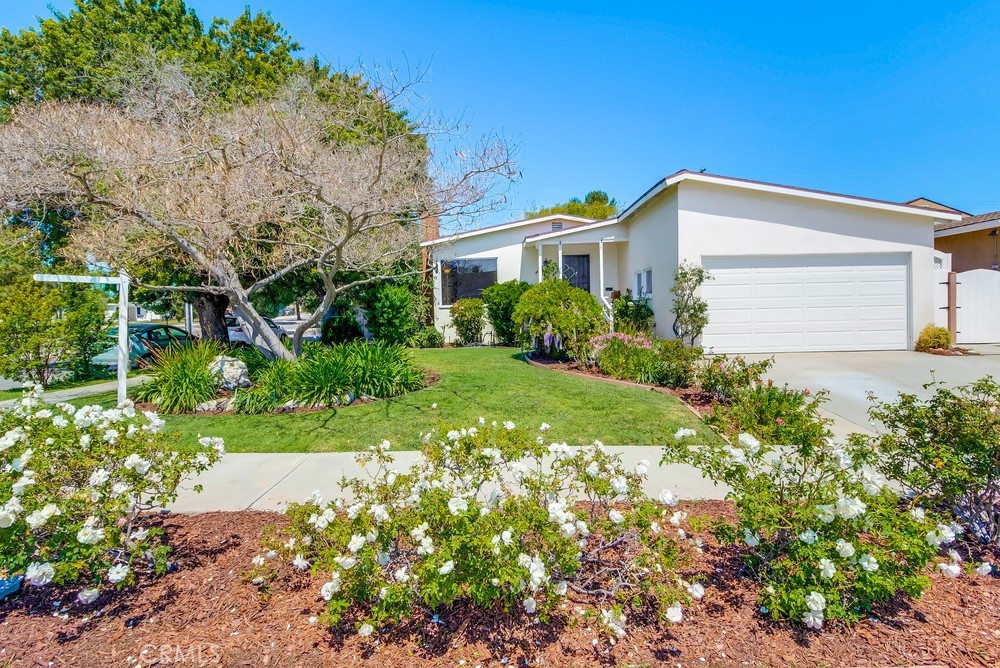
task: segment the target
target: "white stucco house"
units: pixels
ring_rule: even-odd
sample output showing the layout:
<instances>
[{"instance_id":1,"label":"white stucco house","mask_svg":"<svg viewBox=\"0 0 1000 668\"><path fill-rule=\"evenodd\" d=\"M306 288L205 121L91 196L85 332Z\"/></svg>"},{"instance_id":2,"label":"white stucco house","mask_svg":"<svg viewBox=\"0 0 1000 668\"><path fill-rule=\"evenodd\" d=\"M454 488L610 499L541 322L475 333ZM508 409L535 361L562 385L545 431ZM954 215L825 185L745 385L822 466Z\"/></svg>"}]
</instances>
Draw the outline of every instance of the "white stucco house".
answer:
<instances>
[{"instance_id":1,"label":"white stucco house","mask_svg":"<svg viewBox=\"0 0 1000 668\"><path fill-rule=\"evenodd\" d=\"M478 296L488 284L516 279L538 283L545 260L555 262L572 283L591 292L609 309L609 294L616 290L648 298L656 316L656 335L671 337L672 278L679 263L701 264L714 277L700 290L709 307L710 322L700 344L716 353L876 350L911 349L922 326L935 321L935 265L939 272L949 256L934 250L934 226L961 216L924 207L681 170L658 182L614 219L599 221L561 215L518 221L423 241L434 270L434 323L451 340L449 307L458 298Z\"/></svg>"}]
</instances>

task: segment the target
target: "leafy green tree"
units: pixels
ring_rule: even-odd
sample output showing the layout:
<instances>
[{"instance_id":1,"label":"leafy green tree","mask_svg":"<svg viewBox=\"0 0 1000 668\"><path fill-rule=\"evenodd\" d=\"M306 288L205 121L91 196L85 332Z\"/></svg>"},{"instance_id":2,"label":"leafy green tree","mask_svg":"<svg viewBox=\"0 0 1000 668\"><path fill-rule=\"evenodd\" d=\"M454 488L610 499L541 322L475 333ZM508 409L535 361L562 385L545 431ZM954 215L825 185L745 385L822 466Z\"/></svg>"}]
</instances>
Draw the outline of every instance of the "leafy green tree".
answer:
<instances>
[{"instance_id":1,"label":"leafy green tree","mask_svg":"<svg viewBox=\"0 0 1000 668\"><path fill-rule=\"evenodd\" d=\"M0 293L0 376L47 385L52 381L56 369L55 364L62 358L66 348L63 325L57 318L61 302L58 290L44 287L28 278L23 278Z\"/></svg>"},{"instance_id":2,"label":"leafy green tree","mask_svg":"<svg viewBox=\"0 0 1000 668\"><path fill-rule=\"evenodd\" d=\"M711 279L710 273L703 267L686 263L681 263L676 270L673 284L669 291L674 295L672 311L676 315L672 328L677 337L688 342L693 345L709 322L707 302L697 295L697 291L704 282Z\"/></svg>"},{"instance_id":3,"label":"leafy green tree","mask_svg":"<svg viewBox=\"0 0 1000 668\"><path fill-rule=\"evenodd\" d=\"M394 344L405 344L416 331L418 326L414 311L414 296L410 289L402 285L383 284L378 285L365 308L368 328L374 339Z\"/></svg>"},{"instance_id":4,"label":"leafy green tree","mask_svg":"<svg viewBox=\"0 0 1000 668\"><path fill-rule=\"evenodd\" d=\"M74 285L64 287L66 293L61 326L64 339L64 357L62 361L70 371L73 380L86 380L94 377L97 371L92 364L92 358L108 347L108 340L104 330L108 300L107 294L99 289Z\"/></svg>"},{"instance_id":5,"label":"leafy green tree","mask_svg":"<svg viewBox=\"0 0 1000 668\"><path fill-rule=\"evenodd\" d=\"M532 210L526 211L525 215L527 219L556 214L564 214L602 220L614 217L618 212L618 205L616 199L610 198L605 191L591 191L585 197L583 201L575 197L564 203Z\"/></svg>"}]
</instances>

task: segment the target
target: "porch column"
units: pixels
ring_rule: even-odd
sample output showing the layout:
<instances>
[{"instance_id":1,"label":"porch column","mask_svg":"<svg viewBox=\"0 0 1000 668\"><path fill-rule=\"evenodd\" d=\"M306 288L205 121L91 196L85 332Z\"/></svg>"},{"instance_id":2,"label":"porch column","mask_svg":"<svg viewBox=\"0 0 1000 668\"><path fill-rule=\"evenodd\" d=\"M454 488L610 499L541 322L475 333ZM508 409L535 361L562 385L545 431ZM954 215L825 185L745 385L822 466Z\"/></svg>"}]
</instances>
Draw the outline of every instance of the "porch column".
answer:
<instances>
[{"instance_id":1,"label":"porch column","mask_svg":"<svg viewBox=\"0 0 1000 668\"><path fill-rule=\"evenodd\" d=\"M604 239L599 240L599 297L603 306L605 291L605 277L604 270L605 272L604 259Z\"/></svg>"},{"instance_id":2,"label":"porch column","mask_svg":"<svg viewBox=\"0 0 1000 668\"><path fill-rule=\"evenodd\" d=\"M541 283L543 280L543 244L539 243L536 245L537 251L538 277L538 283Z\"/></svg>"},{"instance_id":3,"label":"porch column","mask_svg":"<svg viewBox=\"0 0 1000 668\"><path fill-rule=\"evenodd\" d=\"M561 281L563 278L563 242L560 240L558 243L558 266L559 264L558 272L558 276Z\"/></svg>"}]
</instances>

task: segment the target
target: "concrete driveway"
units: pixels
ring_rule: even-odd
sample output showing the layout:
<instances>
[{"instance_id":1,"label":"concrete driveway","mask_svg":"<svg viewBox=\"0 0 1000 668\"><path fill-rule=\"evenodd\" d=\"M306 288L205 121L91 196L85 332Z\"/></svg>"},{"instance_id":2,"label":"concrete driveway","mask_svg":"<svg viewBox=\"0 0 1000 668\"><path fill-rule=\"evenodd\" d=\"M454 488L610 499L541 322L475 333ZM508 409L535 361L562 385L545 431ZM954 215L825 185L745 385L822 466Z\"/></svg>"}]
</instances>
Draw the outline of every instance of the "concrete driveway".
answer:
<instances>
[{"instance_id":1,"label":"concrete driveway","mask_svg":"<svg viewBox=\"0 0 1000 668\"><path fill-rule=\"evenodd\" d=\"M825 408L828 416L835 420L833 431L839 437L854 432L875 432L875 426L868 420L867 413L870 403L867 397L869 391L882 400L893 399L900 391L926 397L929 393L922 385L936 380L951 386L961 385L988 375L1000 378L1000 346L979 346L974 349L982 354L958 357L944 357L906 351L829 353L786 353L773 355L775 361L768 378L799 389L807 388L813 391L825 389L830 392ZM769 356L757 355L747 359L760 359Z\"/></svg>"}]
</instances>

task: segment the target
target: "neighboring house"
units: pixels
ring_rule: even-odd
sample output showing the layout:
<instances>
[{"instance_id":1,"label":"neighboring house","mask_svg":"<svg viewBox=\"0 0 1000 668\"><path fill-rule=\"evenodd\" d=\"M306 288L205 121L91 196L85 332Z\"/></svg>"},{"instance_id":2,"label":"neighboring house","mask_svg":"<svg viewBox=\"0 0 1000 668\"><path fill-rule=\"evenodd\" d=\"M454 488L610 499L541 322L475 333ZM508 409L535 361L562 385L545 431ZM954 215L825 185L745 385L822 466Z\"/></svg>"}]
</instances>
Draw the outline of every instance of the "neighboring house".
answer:
<instances>
[{"instance_id":1,"label":"neighboring house","mask_svg":"<svg viewBox=\"0 0 1000 668\"><path fill-rule=\"evenodd\" d=\"M935 225L935 248L942 252L952 254L952 271L961 272L977 269L1000 270L1000 257L998 257L998 229L1000 229L1000 211L978 215L965 215L958 221L943 221Z\"/></svg>"},{"instance_id":2,"label":"neighboring house","mask_svg":"<svg viewBox=\"0 0 1000 668\"><path fill-rule=\"evenodd\" d=\"M678 263L685 262L706 266L714 277L700 290L709 305L710 322L701 345L719 353L904 349L912 347L919 329L935 319L934 264L942 260L934 249L934 224L959 221L961 213L681 170L660 181L614 219L597 221L557 215L515 222L424 241L434 267L435 324L453 339L448 308L458 298L476 296L490 283L515 279L538 283L545 260L557 263L571 282L593 293L609 309L610 292L630 290L637 296L648 297L656 316L656 335L673 337L670 288Z\"/></svg>"}]
</instances>

